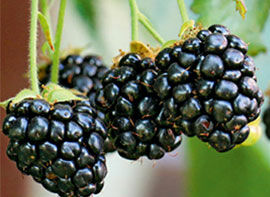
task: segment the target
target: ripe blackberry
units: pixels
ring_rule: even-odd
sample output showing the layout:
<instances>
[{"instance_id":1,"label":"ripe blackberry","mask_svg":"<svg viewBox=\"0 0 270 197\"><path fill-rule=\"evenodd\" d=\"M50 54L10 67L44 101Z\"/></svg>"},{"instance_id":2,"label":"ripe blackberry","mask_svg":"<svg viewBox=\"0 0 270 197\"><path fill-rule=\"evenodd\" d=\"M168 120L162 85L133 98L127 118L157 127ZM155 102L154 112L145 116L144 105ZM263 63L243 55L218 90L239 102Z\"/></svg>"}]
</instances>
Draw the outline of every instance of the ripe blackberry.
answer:
<instances>
[{"instance_id":1,"label":"ripe blackberry","mask_svg":"<svg viewBox=\"0 0 270 197\"><path fill-rule=\"evenodd\" d=\"M156 66L154 61L150 58L141 58L137 53L130 53L125 55L121 58L117 67L111 69L104 77L102 83L104 88L99 90L96 97L96 103L105 114L105 120L109 128L109 133L116 147L119 154L123 157L128 159L135 160L142 156L146 156L150 159L160 159L166 152L170 152L180 145L181 141L181 133L170 120L169 110L174 107L172 101L162 102L155 90L159 86L164 95L170 87L166 86L166 75L158 77L160 69ZM166 61L166 57L161 61Z\"/></svg>"},{"instance_id":2,"label":"ripe blackberry","mask_svg":"<svg viewBox=\"0 0 270 197\"><path fill-rule=\"evenodd\" d=\"M259 115L264 98L262 92L257 86L255 74L256 68L251 57L246 55L248 48L247 44L238 37L231 34L227 28L221 25L213 25L207 30L202 30L198 32L196 38L190 38L172 47L166 48L159 52L155 59L155 63L158 68L158 73L155 78L153 83L148 86L149 90L155 92L159 103L163 103L159 107L159 113L156 119L160 125L173 125L173 127L188 136L193 136L197 135L201 140L207 142L219 152L224 152L232 149L235 145L243 142L249 136L249 128L247 124L256 119ZM117 85L117 77L112 73L110 78L116 77L115 82L116 85L109 84L108 90L104 91L104 95L100 95L100 101L106 104L110 107L118 104L118 95L121 95L123 91ZM134 109L130 103L125 110ZM137 66L133 64L133 69ZM142 131L147 131L143 127ZM120 113L117 110L115 114ZM105 100L109 98L112 100Z\"/></svg>"},{"instance_id":3,"label":"ripe blackberry","mask_svg":"<svg viewBox=\"0 0 270 197\"><path fill-rule=\"evenodd\" d=\"M264 98L262 93L257 84L255 74L256 68L252 59L246 54L248 50L248 45L238 37L231 34L227 28L221 25L213 25L206 30L201 30L196 36L201 42L200 46L194 46L198 52L193 51L193 54L199 54L194 72L198 75L194 79L194 97L202 107L200 111L201 115L194 119L194 123L191 128L192 134L196 134L201 140L207 142L219 152L224 152L233 148L236 144L240 144L248 137L249 133L248 123L254 120L259 116ZM192 42L194 38L184 41L183 48L188 43Z\"/></svg>"},{"instance_id":4,"label":"ripe blackberry","mask_svg":"<svg viewBox=\"0 0 270 197\"><path fill-rule=\"evenodd\" d=\"M81 92L86 94L90 100L92 106L95 107L95 96L97 90L103 88L102 85L101 80L108 69L103 63L100 57L92 55L87 55L89 56L82 57L78 55L70 55L61 60L59 67L59 84L64 87L77 90ZM45 84L49 82L50 78L51 67L50 65L40 70L39 75L40 83ZM109 139L105 139L105 153L116 151ZM104 119L104 115L101 111L97 110L97 115L98 113L99 118Z\"/></svg>"},{"instance_id":5,"label":"ripe blackberry","mask_svg":"<svg viewBox=\"0 0 270 197\"><path fill-rule=\"evenodd\" d=\"M25 174L32 176L34 180L42 184L48 190L62 196L90 196L91 194L100 192L107 172L104 155L104 140L107 136L106 128L97 116L95 111L90 105L89 101L78 101L62 102L51 105L44 100L38 99L26 99L12 106L10 104L7 108L8 113L3 124L3 133L8 136L10 140L6 153L11 160L15 161L19 170Z\"/></svg>"},{"instance_id":6,"label":"ripe blackberry","mask_svg":"<svg viewBox=\"0 0 270 197\"><path fill-rule=\"evenodd\" d=\"M270 107L269 104L267 108L264 112L263 117L263 122L265 125L266 136L267 136L269 140L270 138Z\"/></svg>"},{"instance_id":7,"label":"ripe blackberry","mask_svg":"<svg viewBox=\"0 0 270 197\"><path fill-rule=\"evenodd\" d=\"M202 109L202 105L196 97L194 97L194 77L196 76L193 70L197 64L199 57L198 53L200 48L201 42L199 39L195 38L196 39L191 39L178 46L174 46L173 48L166 48L163 50L156 56L155 61L156 65L160 68L162 74L158 76L154 84L154 89L157 93L160 99L164 102L159 118L162 122L162 124L168 124L166 120L170 120L171 123L174 123L174 127L175 127L188 136L194 136L192 125L193 120L197 118L201 113Z\"/></svg>"},{"instance_id":8,"label":"ripe blackberry","mask_svg":"<svg viewBox=\"0 0 270 197\"><path fill-rule=\"evenodd\" d=\"M64 87L71 89L75 89L81 92L86 93L90 100L92 105L94 104L94 98L97 90L102 88L101 80L108 69L103 63L99 56L90 55L83 57L76 55L70 55L61 60L59 68L59 84ZM39 74L40 83L44 84L49 83L51 70L51 66L49 65L42 69ZM98 115L103 116L103 115L100 111Z\"/></svg>"}]
</instances>

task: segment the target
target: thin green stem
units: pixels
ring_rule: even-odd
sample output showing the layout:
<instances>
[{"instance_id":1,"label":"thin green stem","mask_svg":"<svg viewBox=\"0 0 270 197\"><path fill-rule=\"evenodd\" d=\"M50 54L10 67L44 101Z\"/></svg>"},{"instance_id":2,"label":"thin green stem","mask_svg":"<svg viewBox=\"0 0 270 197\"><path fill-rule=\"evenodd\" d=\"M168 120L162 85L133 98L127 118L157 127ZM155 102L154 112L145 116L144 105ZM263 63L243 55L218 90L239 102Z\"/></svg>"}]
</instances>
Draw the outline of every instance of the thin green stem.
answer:
<instances>
[{"instance_id":1,"label":"thin green stem","mask_svg":"<svg viewBox=\"0 0 270 197\"><path fill-rule=\"evenodd\" d=\"M38 0L32 0L31 3L31 15L30 30L29 49L29 54L30 72L30 82L32 90L38 94L40 93L39 88L38 80L37 67L37 30L38 12Z\"/></svg>"},{"instance_id":2,"label":"thin green stem","mask_svg":"<svg viewBox=\"0 0 270 197\"><path fill-rule=\"evenodd\" d=\"M60 51L61 40L62 34L63 29L65 12L66 4L67 0L61 0L59 11L57 27L55 37L55 51L53 57L53 62L51 76L51 82L58 84L59 65Z\"/></svg>"},{"instance_id":3,"label":"thin green stem","mask_svg":"<svg viewBox=\"0 0 270 197\"><path fill-rule=\"evenodd\" d=\"M147 17L141 13L139 13L139 20L142 25L144 25L144 26L150 33L153 37L157 41L161 44L163 45L165 42L165 41L160 35L153 27L153 26Z\"/></svg>"},{"instance_id":4,"label":"thin green stem","mask_svg":"<svg viewBox=\"0 0 270 197\"><path fill-rule=\"evenodd\" d=\"M131 15L131 27L132 37L132 41L138 40L138 17L139 19L138 14L138 10L137 5L135 0L129 0Z\"/></svg>"},{"instance_id":5,"label":"thin green stem","mask_svg":"<svg viewBox=\"0 0 270 197\"><path fill-rule=\"evenodd\" d=\"M181 15L183 22L184 23L189 20L189 18L187 12L187 11L184 0L177 0L177 1Z\"/></svg>"},{"instance_id":6,"label":"thin green stem","mask_svg":"<svg viewBox=\"0 0 270 197\"><path fill-rule=\"evenodd\" d=\"M50 28L51 30L51 27L50 20L51 22L50 18L50 14L49 12L50 8L48 2L48 0L41 0L40 5L42 14L46 17Z\"/></svg>"}]
</instances>

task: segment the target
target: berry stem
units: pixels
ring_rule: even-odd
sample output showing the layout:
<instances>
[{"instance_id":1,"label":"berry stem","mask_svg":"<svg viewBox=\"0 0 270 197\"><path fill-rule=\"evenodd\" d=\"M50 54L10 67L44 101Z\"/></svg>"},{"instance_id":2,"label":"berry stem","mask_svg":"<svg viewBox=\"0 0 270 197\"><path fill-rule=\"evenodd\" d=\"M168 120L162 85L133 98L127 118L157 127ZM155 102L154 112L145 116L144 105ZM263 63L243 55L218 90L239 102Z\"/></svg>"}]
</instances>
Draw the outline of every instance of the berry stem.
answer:
<instances>
[{"instance_id":1,"label":"berry stem","mask_svg":"<svg viewBox=\"0 0 270 197\"><path fill-rule=\"evenodd\" d=\"M131 13L131 19L132 37L132 41L138 40L138 22L139 22L146 28L156 41L160 43L160 44L164 44L165 41L164 40L156 30L154 29L152 24L146 16L140 12L136 3L136 0L129 0L130 7Z\"/></svg>"},{"instance_id":2,"label":"berry stem","mask_svg":"<svg viewBox=\"0 0 270 197\"><path fill-rule=\"evenodd\" d=\"M160 35L153 27L151 23L147 17L140 12L139 13L139 20L142 25L144 25L144 26L149 32L157 42L159 42L162 46L165 42L164 40Z\"/></svg>"},{"instance_id":3,"label":"berry stem","mask_svg":"<svg viewBox=\"0 0 270 197\"><path fill-rule=\"evenodd\" d=\"M58 19L57 27L55 37L55 51L53 56L53 60L51 76L51 82L58 84L59 65L60 51L61 40L62 34L63 29L65 12L66 4L67 0L61 0L60 5Z\"/></svg>"},{"instance_id":4,"label":"berry stem","mask_svg":"<svg viewBox=\"0 0 270 197\"><path fill-rule=\"evenodd\" d=\"M189 19L187 12L187 11L184 0L177 0L177 1L181 15L183 22L184 23L188 21Z\"/></svg>"},{"instance_id":5,"label":"berry stem","mask_svg":"<svg viewBox=\"0 0 270 197\"><path fill-rule=\"evenodd\" d=\"M131 27L132 37L132 41L134 41L138 40L138 17L139 19L138 14L138 10L137 5L135 0L129 0L130 9L131 13Z\"/></svg>"},{"instance_id":6,"label":"berry stem","mask_svg":"<svg viewBox=\"0 0 270 197\"><path fill-rule=\"evenodd\" d=\"M30 29L29 50L29 54L30 72L30 82L32 90L37 94L39 94L40 93L38 81L37 66L37 30L38 12L38 5L39 1L37 0L32 0L31 3L31 10Z\"/></svg>"}]
</instances>

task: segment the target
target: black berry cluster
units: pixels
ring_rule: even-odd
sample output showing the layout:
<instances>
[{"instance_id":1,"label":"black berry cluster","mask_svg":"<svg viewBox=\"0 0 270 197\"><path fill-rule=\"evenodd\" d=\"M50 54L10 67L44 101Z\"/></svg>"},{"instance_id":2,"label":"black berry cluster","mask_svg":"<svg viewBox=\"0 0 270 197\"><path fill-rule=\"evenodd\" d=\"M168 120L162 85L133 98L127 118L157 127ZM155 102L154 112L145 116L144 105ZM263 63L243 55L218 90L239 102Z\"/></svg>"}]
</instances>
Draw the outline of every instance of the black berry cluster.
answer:
<instances>
[{"instance_id":1,"label":"black berry cluster","mask_svg":"<svg viewBox=\"0 0 270 197\"><path fill-rule=\"evenodd\" d=\"M256 68L251 57L247 56L248 45L238 37L231 34L227 28L221 25L213 25L207 30L203 30L198 33L197 37L202 43L200 60L196 69L198 76L195 85L197 95L204 107L202 115L196 119L194 126L194 132L201 140L209 142L217 151L222 152L230 150L237 144L241 144L249 135L249 130L248 123L255 120L259 115L261 111L261 106L264 100L264 96L257 84L257 80L255 74Z\"/></svg>"},{"instance_id":2,"label":"black berry cluster","mask_svg":"<svg viewBox=\"0 0 270 197\"><path fill-rule=\"evenodd\" d=\"M238 37L231 34L225 26L219 25L213 25L206 30L200 30L195 37L186 39L160 51L154 58L147 57L143 54L129 53L122 56L115 66L109 70L103 64L100 58L96 56L86 56L70 55L61 61L59 73L60 85L70 89L75 89L83 93L88 97L88 101L78 101L58 102L51 104L41 99L27 99L15 104L9 103L6 117L3 124L3 133L9 137L10 141L6 152L9 158L16 162L18 169L25 174L32 176L34 180L40 183L48 190L57 194L62 197L86 197L100 192L103 187L105 177L107 173L105 153L117 150L120 156L132 160L136 160L143 156L153 159L161 159L165 153L175 150L182 142L182 134L192 137L196 136L201 140L208 143L219 152L226 152L245 141L250 133L248 123L254 121L259 116L264 99L263 93L258 86L255 74L256 68L252 59L247 55L248 45ZM39 77L41 84L49 83L51 68L50 64L40 72ZM263 115L263 120L266 125L266 134L270 140L270 106Z\"/></svg>"},{"instance_id":3,"label":"black berry cluster","mask_svg":"<svg viewBox=\"0 0 270 197\"><path fill-rule=\"evenodd\" d=\"M95 97L97 90L103 88L101 81L104 75L108 70L108 69L103 63L99 56L89 55L84 57L77 55L68 55L65 59L61 60L59 67L59 84L64 87L77 90L83 93L85 93L90 100L92 106L95 107ZM51 66L49 65L39 71L39 79L41 84L47 84L50 80ZM105 139L105 152L111 152L115 151L114 146L110 143L109 139ZM97 115L98 113L99 118L104 119L104 115L101 111L97 110Z\"/></svg>"},{"instance_id":4,"label":"black berry cluster","mask_svg":"<svg viewBox=\"0 0 270 197\"><path fill-rule=\"evenodd\" d=\"M255 74L256 68L252 59L247 55L248 45L238 37L231 34L227 28L221 25L214 25L205 30L199 31L195 38L190 38L173 47L166 48L159 52L153 61L149 58L142 59L136 54L126 54L119 62L119 66L113 69L106 74L102 82L104 88L98 92L96 99L97 105L105 110L106 120L110 128L109 132L120 155L130 159L137 159L141 156L145 155L152 159L161 158L164 152L173 150L172 145L181 141L176 138L183 133L189 136L196 136L201 140L208 143L219 152L225 152L242 143L249 135L248 123L254 120L259 116L264 98L262 92L258 87ZM153 158L153 146L157 146L154 154L161 153Z\"/></svg>"},{"instance_id":5,"label":"black berry cluster","mask_svg":"<svg viewBox=\"0 0 270 197\"><path fill-rule=\"evenodd\" d=\"M192 50L190 44L186 43L182 46L176 46L172 48L166 48L163 50L156 56L155 61L156 65L160 68L161 73L156 79L154 83L153 87L160 99L163 103L162 109L162 113L160 115L160 119L164 121L169 119L174 125L177 128L183 133L188 136L193 136L193 130L192 126L194 119L200 115L202 111L202 106L199 100L194 95L196 94L194 84L195 79L196 75L193 71L198 61L199 55L199 50L198 50L200 43L197 39L192 42L193 46Z\"/></svg>"},{"instance_id":6,"label":"black berry cluster","mask_svg":"<svg viewBox=\"0 0 270 197\"><path fill-rule=\"evenodd\" d=\"M170 120L170 109L174 107L169 103L163 104L155 90L154 84L159 74L159 69L155 64L151 58L145 58L141 59L140 56L134 53L129 53L121 58L118 67L112 69L106 73L102 82L104 88L98 91L96 99L96 103L106 114L105 120L109 128L109 133L120 155L125 158L135 160L142 156L146 156L150 159L161 159L165 153L173 150L181 144L181 133ZM165 114L169 119L163 119Z\"/></svg>"},{"instance_id":7,"label":"black berry cluster","mask_svg":"<svg viewBox=\"0 0 270 197\"><path fill-rule=\"evenodd\" d=\"M208 143L219 152L224 152L232 149L235 145L243 142L249 136L249 128L247 124L255 119L259 116L264 98L262 92L258 87L255 75L256 68L251 57L247 56L248 45L238 37L231 34L227 28L221 25L213 25L207 30L202 30L198 33L196 38L190 38L184 41L182 45L172 48L167 48L160 52L156 59L156 64L166 68L167 72L161 81L163 85L157 89L162 97L165 89L172 89L172 93L168 93L164 98L171 97L170 99L182 104L173 109L178 113L175 123L180 127L182 132L189 136L195 135L203 141ZM178 82L176 86L171 84Z\"/></svg>"},{"instance_id":8,"label":"black berry cluster","mask_svg":"<svg viewBox=\"0 0 270 197\"><path fill-rule=\"evenodd\" d=\"M269 104L267 108L264 112L263 117L263 121L265 125L266 128L265 129L266 133L265 131L267 137L268 137L269 140L270 138L270 106Z\"/></svg>"},{"instance_id":9,"label":"black berry cluster","mask_svg":"<svg viewBox=\"0 0 270 197\"><path fill-rule=\"evenodd\" d=\"M89 55L84 57L77 55L68 55L65 59L61 60L59 67L59 84L64 87L71 89L75 89L81 92L86 93L89 98L90 98L91 104L94 104L94 98L97 90L102 88L101 80L108 69L103 63L100 57L92 55ZM45 67L45 69L41 70L39 74L40 83L45 84L50 81L51 65ZM103 115L101 112L100 116L102 117Z\"/></svg>"},{"instance_id":10,"label":"black berry cluster","mask_svg":"<svg viewBox=\"0 0 270 197\"><path fill-rule=\"evenodd\" d=\"M38 99L33 100L27 99L7 108L7 115L3 124L3 133L9 137L10 141L7 150L7 154L10 159L16 162L18 169L25 174L32 176L34 180L42 184L49 191L56 193L60 196L74 196L78 197L89 196L100 192L103 186L103 180L107 173L104 154L104 140L107 136L106 128L98 117L97 119L95 110L91 107L89 102L81 101L50 104L44 100Z\"/></svg>"}]
</instances>

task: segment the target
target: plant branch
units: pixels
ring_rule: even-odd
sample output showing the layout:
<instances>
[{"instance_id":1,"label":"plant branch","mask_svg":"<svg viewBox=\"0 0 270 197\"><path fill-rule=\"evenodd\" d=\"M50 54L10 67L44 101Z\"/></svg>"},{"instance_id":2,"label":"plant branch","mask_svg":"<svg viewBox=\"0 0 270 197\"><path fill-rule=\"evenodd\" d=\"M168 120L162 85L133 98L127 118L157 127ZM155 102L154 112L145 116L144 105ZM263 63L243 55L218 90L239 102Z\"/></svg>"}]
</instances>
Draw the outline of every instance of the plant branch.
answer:
<instances>
[{"instance_id":1,"label":"plant branch","mask_svg":"<svg viewBox=\"0 0 270 197\"><path fill-rule=\"evenodd\" d=\"M177 1L181 15L183 22L184 23L189 20L189 18L187 12L187 11L184 0L177 0Z\"/></svg>"},{"instance_id":2,"label":"plant branch","mask_svg":"<svg viewBox=\"0 0 270 197\"><path fill-rule=\"evenodd\" d=\"M32 0L31 3L31 13L30 30L29 49L29 54L30 72L30 81L31 87L34 92L38 94L40 93L39 88L38 78L37 69L37 30L38 12L38 0Z\"/></svg>"},{"instance_id":3,"label":"plant branch","mask_svg":"<svg viewBox=\"0 0 270 197\"><path fill-rule=\"evenodd\" d=\"M138 14L138 10L137 5L135 0L129 0L130 9L131 15L131 27L132 37L132 41L138 40L138 17L139 19Z\"/></svg>"},{"instance_id":4,"label":"plant branch","mask_svg":"<svg viewBox=\"0 0 270 197\"><path fill-rule=\"evenodd\" d=\"M164 44L165 41L164 40L160 35L154 28L152 24L146 16L140 12L136 3L136 0L129 0L130 7L131 13L131 27L132 37L132 41L138 40L138 22L140 22L148 31L153 37L155 40L161 44Z\"/></svg>"},{"instance_id":5,"label":"plant branch","mask_svg":"<svg viewBox=\"0 0 270 197\"><path fill-rule=\"evenodd\" d=\"M153 37L157 41L162 45L166 42L164 40L160 35L153 27L153 26L149 20L146 16L139 12L139 20L142 25L146 28Z\"/></svg>"},{"instance_id":6,"label":"plant branch","mask_svg":"<svg viewBox=\"0 0 270 197\"><path fill-rule=\"evenodd\" d=\"M67 0L61 0L60 5L58 19L57 27L55 37L55 51L53 57L53 62L51 74L51 82L58 84L59 65L60 53L60 49L62 33L63 30L64 20L66 5Z\"/></svg>"}]
</instances>

